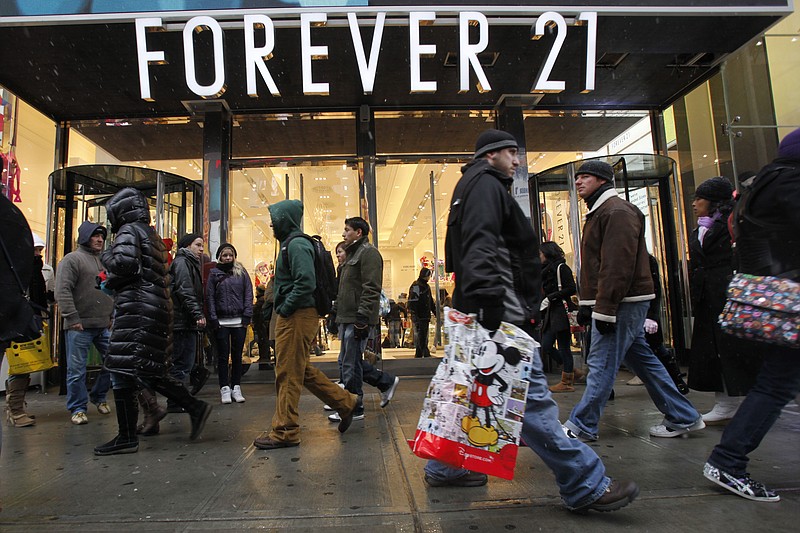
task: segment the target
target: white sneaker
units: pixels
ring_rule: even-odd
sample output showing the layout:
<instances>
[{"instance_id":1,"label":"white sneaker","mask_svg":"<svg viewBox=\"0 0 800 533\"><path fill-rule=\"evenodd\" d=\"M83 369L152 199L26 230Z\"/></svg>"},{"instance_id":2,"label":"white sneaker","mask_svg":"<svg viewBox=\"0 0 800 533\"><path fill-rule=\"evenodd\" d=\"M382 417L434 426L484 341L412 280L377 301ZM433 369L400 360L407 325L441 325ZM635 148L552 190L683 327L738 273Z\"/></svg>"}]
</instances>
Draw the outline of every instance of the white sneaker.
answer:
<instances>
[{"instance_id":1,"label":"white sneaker","mask_svg":"<svg viewBox=\"0 0 800 533\"><path fill-rule=\"evenodd\" d=\"M723 425L727 424L737 411L742 400L742 397L729 397L723 400L719 399L710 412L702 415L703 421L708 425Z\"/></svg>"},{"instance_id":2,"label":"white sneaker","mask_svg":"<svg viewBox=\"0 0 800 533\"><path fill-rule=\"evenodd\" d=\"M231 392L231 396L233 400L237 403L243 403L246 401L244 397L241 392L241 389L239 385L235 385L237 386L234 386Z\"/></svg>"},{"instance_id":3,"label":"white sneaker","mask_svg":"<svg viewBox=\"0 0 800 533\"><path fill-rule=\"evenodd\" d=\"M678 437L687 438L689 432L703 429L706 426L701 416L692 426L687 428L675 429L667 427L664 423L651 427L649 431L650 436L666 438Z\"/></svg>"},{"instance_id":4,"label":"white sneaker","mask_svg":"<svg viewBox=\"0 0 800 533\"><path fill-rule=\"evenodd\" d=\"M231 389L229 386L225 386L220 389L221 397L221 403L224 404L230 404L232 403L231 396Z\"/></svg>"},{"instance_id":5,"label":"white sneaker","mask_svg":"<svg viewBox=\"0 0 800 533\"><path fill-rule=\"evenodd\" d=\"M638 376L634 376L633 378L626 382L626 385L633 386L642 386L643 382Z\"/></svg>"},{"instance_id":6,"label":"white sneaker","mask_svg":"<svg viewBox=\"0 0 800 533\"><path fill-rule=\"evenodd\" d=\"M341 417L338 412L334 412L334 413L328 416L329 421L332 422L337 422L337 423L341 421ZM360 414L356 414L353 416L353 420L356 421L363 420L365 419L365 415L366 414L362 413Z\"/></svg>"},{"instance_id":7,"label":"white sneaker","mask_svg":"<svg viewBox=\"0 0 800 533\"><path fill-rule=\"evenodd\" d=\"M383 408L391 401L393 397L400 380L399 377L395 377L393 383L390 388L385 391L380 393L381 398L380 407Z\"/></svg>"},{"instance_id":8,"label":"white sneaker","mask_svg":"<svg viewBox=\"0 0 800 533\"><path fill-rule=\"evenodd\" d=\"M88 418L85 412L80 411L76 411L71 417L71 422L76 425L83 425L88 423Z\"/></svg>"}]
</instances>

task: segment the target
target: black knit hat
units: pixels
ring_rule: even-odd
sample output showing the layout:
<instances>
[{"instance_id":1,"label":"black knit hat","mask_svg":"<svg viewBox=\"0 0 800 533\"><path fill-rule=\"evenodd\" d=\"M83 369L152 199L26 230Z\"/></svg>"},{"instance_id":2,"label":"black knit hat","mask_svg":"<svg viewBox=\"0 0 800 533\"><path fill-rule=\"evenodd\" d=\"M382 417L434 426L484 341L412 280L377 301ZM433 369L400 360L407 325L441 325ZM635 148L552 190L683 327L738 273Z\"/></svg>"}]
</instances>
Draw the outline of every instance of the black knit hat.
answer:
<instances>
[{"instance_id":1,"label":"black knit hat","mask_svg":"<svg viewBox=\"0 0 800 533\"><path fill-rule=\"evenodd\" d=\"M576 175L583 174L588 174L607 181L609 182L613 182L614 176L613 168L606 162L598 160L590 160L583 163L576 173Z\"/></svg>"},{"instance_id":2,"label":"black knit hat","mask_svg":"<svg viewBox=\"0 0 800 533\"><path fill-rule=\"evenodd\" d=\"M504 131L493 129L489 129L480 134L476 142L474 158L477 159L490 152L507 148L518 148L517 142L513 135Z\"/></svg>"},{"instance_id":3,"label":"black knit hat","mask_svg":"<svg viewBox=\"0 0 800 533\"><path fill-rule=\"evenodd\" d=\"M700 184L696 189L695 193L695 197L705 199L712 202L726 201L732 199L733 187L731 183L727 178L718 176L709 179Z\"/></svg>"},{"instance_id":4,"label":"black knit hat","mask_svg":"<svg viewBox=\"0 0 800 533\"><path fill-rule=\"evenodd\" d=\"M222 243L219 247L216 253L216 259L219 259L222 251L227 248L231 249L233 251L234 257L235 259L238 255L237 252L235 248L232 244L228 243Z\"/></svg>"},{"instance_id":5,"label":"black knit hat","mask_svg":"<svg viewBox=\"0 0 800 533\"><path fill-rule=\"evenodd\" d=\"M202 238L202 234L194 233L188 233L183 236L179 239L177 244L179 249L182 248L187 248L198 238Z\"/></svg>"}]
</instances>

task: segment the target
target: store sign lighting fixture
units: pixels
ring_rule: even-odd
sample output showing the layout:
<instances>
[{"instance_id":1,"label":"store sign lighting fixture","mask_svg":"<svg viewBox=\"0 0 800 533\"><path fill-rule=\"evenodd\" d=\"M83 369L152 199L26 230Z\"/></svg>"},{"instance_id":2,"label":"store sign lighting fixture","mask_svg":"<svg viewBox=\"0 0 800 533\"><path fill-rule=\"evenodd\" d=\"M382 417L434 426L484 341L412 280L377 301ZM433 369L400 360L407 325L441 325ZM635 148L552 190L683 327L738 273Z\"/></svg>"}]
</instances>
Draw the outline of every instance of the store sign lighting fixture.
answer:
<instances>
[{"instance_id":1,"label":"store sign lighting fixture","mask_svg":"<svg viewBox=\"0 0 800 533\"><path fill-rule=\"evenodd\" d=\"M203 98L219 98L226 90L226 75L223 30L222 24L212 17L203 15L189 19L182 30L185 83L190 91ZM573 20L551 11L539 16L531 30L531 40L539 40L547 31L555 32L556 38L531 90L532 93L565 91L565 82L548 79L567 36L568 19L579 26L587 26L585 93L594 90L597 23L597 12L582 12ZM280 97L281 93L267 66L275 47L275 23L265 14L244 15L244 52L247 95L258 99L258 76L264 82L273 97ZM482 93L491 91L492 87L478 56L489 46L489 21L484 14L476 11L458 12L458 40L459 94L470 91L470 71L477 79L477 90ZM437 55L436 44L423 43L419 27L435 24L436 11L413 11L408 13L410 94L436 93L438 87L437 80L422 80L421 60ZM326 26L328 14L302 12L300 16L301 68L303 95L326 96L330 94L330 83L313 80L313 62L329 58L328 46L312 45L312 30ZM346 13L363 92L367 96L373 93L387 12L378 12L374 20L371 48L366 51L361 35L361 23L355 13ZM141 99L153 102L150 66L168 64L165 51L148 49L147 33L167 29L160 16L135 19L135 31ZM213 58L198 58L213 64L213 80L205 85L197 79L194 35L205 31L210 31L213 44ZM264 45L256 46L256 32L263 33ZM477 42L470 42L471 34L477 33ZM476 32L471 32L470 27L476 28Z\"/></svg>"}]
</instances>

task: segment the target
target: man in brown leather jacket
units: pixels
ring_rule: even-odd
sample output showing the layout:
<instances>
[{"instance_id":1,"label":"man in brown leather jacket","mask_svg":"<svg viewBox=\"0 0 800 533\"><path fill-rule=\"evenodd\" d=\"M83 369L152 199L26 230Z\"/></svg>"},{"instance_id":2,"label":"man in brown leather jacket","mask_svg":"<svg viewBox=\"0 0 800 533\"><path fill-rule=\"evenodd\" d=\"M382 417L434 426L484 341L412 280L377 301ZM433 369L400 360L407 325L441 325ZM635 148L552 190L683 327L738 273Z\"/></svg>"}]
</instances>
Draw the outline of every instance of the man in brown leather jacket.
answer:
<instances>
[{"instance_id":1,"label":"man in brown leather jacket","mask_svg":"<svg viewBox=\"0 0 800 533\"><path fill-rule=\"evenodd\" d=\"M651 350L644 337L644 323L650 302L655 296L645 239L645 222L643 214L636 206L618 196L613 185L613 169L607 162L590 159L578 169L575 179L577 194L586 202L588 209L581 242L580 303L583 309L591 308L592 334L587 363L589 371L585 393L564 424L568 436L588 441L597 441L600 416L613 388L614 381L622 362L642 379L655 405L664 415L663 423L650 427L649 434L654 437L676 437L705 427L701 416L688 400L680 393L664 367Z\"/></svg>"}]
</instances>

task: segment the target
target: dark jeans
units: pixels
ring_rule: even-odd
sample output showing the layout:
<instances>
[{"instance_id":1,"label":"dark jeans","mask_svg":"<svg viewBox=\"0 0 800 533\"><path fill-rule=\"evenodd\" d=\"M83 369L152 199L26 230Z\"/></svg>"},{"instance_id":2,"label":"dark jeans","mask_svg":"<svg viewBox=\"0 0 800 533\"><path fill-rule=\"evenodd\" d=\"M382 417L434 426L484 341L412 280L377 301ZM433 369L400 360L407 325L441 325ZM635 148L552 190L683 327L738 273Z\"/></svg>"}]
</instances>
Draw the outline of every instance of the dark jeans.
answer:
<instances>
[{"instance_id":1,"label":"dark jeans","mask_svg":"<svg viewBox=\"0 0 800 533\"><path fill-rule=\"evenodd\" d=\"M765 352L762 366L756 378L756 382L725 429L720 442L713 450L708 460L710 464L735 476L741 476L746 472L749 459L747 455L758 447L764 437L780 415L783 407L800 393L800 353L796 350L781 348L771 348Z\"/></svg>"},{"instance_id":2,"label":"dark jeans","mask_svg":"<svg viewBox=\"0 0 800 533\"><path fill-rule=\"evenodd\" d=\"M173 365L169 373L179 381L186 382L189 374L195 363L197 347L198 332L191 330L175 330L173 333L173 346L172 359Z\"/></svg>"},{"instance_id":3,"label":"dark jeans","mask_svg":"<svg viewBox=\"0 0 800 533\"><path fill-rule=\"evenodd\" d=\"M218 375L220 388L227 386L232 386L240 385L242 372L242 355L247 329L246 327L227 327L221 326L216 332ZM231 371L229 380L228 365L228 356L230 353Z\"/></svg>"},{"instance_id":4,"label":"dark jeans","mask_svg":"<svg viewBox=\"0 0 800 533\"><path fill-rule=\"evenodd\" d=\"M550 331L552 330L543 331L542 336L541 349L545 357L551 357L559 362L563 365L563 372L568 373L572 373L574 369L574 363L570 344L571 338L571 334L569 329L558 331ZM558 345L558 349L553 349L557 340Z\"/></svg>"},{"instance_id":5,"label":"dark jeans","mask_svg":"<svg viewBox=\"0 0 800 533\"><path fill-rule=\"evenodd\" d=\"M430 357L430 352L428 346L428 337L430 321L420 321L414 321L415 332L414 330L415 358Z\"/></svg>"}]
</instances>

